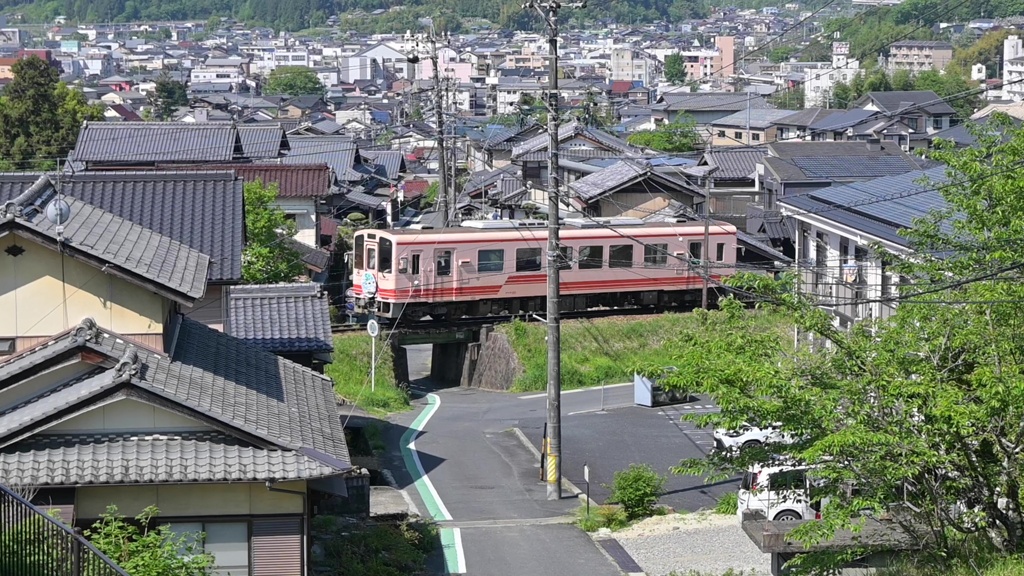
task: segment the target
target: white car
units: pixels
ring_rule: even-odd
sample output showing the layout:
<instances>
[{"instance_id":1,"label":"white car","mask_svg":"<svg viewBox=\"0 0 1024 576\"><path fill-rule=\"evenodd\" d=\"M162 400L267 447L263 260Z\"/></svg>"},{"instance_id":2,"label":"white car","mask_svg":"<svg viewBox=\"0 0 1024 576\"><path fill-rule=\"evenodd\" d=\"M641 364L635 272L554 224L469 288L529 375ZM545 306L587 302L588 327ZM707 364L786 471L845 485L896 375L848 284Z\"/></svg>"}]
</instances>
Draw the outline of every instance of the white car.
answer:
<instances>
[{"instance_id":1,"label":"white car","mask_svg":"<svg viewBox=\"0 0 1024 576\"><path fill-rule=\"evenodd\" d=\"M781 432L779 426L775 425L760 427L749 424L745 424L736 430L716 429L713 434L715 449L721 451L727 451L774 442L788 442L788 436Z\"/></svg>"},{"instance_id":2,"label":"white car","mask_svg":"<svg viewBox=\"0 0 1024 576\"><path fill-rule=\"evenodd\" d=\"M809 476L810 468L802 466L778 465L776 466L754 466L745 473L738 493L738 503L737 516L742 523L744 511L756 511L770 521L791 521L816 519L820 518L821 502L814 502L811 497L811 488L814 482Z\"/></svg>"}]
</instances>

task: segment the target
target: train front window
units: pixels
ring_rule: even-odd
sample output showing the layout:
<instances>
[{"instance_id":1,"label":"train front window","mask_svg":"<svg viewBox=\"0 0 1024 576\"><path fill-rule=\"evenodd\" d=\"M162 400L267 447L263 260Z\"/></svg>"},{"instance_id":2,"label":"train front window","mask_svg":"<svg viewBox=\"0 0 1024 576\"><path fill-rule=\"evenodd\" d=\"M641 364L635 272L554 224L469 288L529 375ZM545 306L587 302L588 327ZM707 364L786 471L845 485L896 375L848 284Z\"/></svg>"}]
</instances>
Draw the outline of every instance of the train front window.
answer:
<instances>
[{"instance_id":1,"label":"train front window","mask_svg":"<svg viewBox=\"0 0 1024 576\"><path fill-rule=\"evenodd\" d=\"M541 270L541 248L520 248L516 250L516 272L533 272Z\"/></svg>"},{"instance_id":2,"label":"train front window","mask_svg":"<svg viewBox=\"0 0 1024 576\"><path fill-rule=\"evenodd\" d=\"M354 269L364 269L364 250L365 240L363 234L357 234L354 239Z\"/></svg>"},{"instance_id":3,"label":"train front window","mask_svg":"<svg viewBox=\"0 0 1024 576\"><path fill-rule=\"evenodd\" d=\"M381 238L379 247L380 253L379 271L386 273L391 273L392 271L394 246L393 241L387 238Z\"/></svg>"},{"instance_id":4,"label":"train front window","mask_svg":"<svg viewBox=\"0 0 1024 576\"><path fill-rule=\"evenodd\" d=\"M612 245L609 249L609 268L630 268L633 264L633 245L629 244L625 245Z\"/></svg>"},{"instance_id":5,"label":"train front window","mask_svg":"<svg viewBox=\"0 0 1024 576\"><path fill-rule=\"evenodd\" d=\"M366 252L367 254L366 258L367 262L366 262L368 270L375 270L377 261L376 256L376 247L369 247Z\"/></svg>"}]
</instances>

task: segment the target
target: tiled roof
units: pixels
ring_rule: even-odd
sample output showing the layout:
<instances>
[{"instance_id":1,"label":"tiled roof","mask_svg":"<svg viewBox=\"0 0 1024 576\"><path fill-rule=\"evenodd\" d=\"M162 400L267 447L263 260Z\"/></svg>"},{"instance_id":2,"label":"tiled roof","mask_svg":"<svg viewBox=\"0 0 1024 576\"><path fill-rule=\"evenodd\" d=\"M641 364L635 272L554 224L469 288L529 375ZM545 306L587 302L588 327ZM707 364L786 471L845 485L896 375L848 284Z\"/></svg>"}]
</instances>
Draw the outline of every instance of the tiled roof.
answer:
<instances>
[{"instance_id":1,"label":"tiled roof","mask_svg":"<svg viewBox=\"0 0 1024 576\"><path fill-rule=\"evenodd\" d=\"M749 93L731 93L674 92L666 94L662 97L663 102L652 107L654 110L677 111L729 111L734 112L749 109L769 108L764 98Z\"/></svg>"},{"instance_id":2,"label":"tiled roof","mask_svg":"<svg viewBox=\"0 0 1024 576\"><path fill-rule=\"evenodd\" d=\"M737 180L750 179L756 171L757 165L768 151L762 147L739 150L718 149L706 151L704 156L708 164L716 168L712 175L714 179L729 180Z\"/></svg>"},{"instance_id":3,"label":"tiled roof","mask_svg":"<svg viewBox=\"0 0 1024 576\"><path fill-rule=\"evenodd\" d=\"M625 141L600 130L587 127L579 122L573 121L560 127L558 133L558 139L560 143L576 137L581 137L592 140L600 146L609 150L623 154L636 154L636 149ZM550 136L545 133L532 138L521 144L514 147L512 154L513 159L517 159L522 156L529 153L547 149L550 143Z\"/></svg>"},{"instance_id":4,"label":"tiled roof","mask_svg":"<svg viewBox=\"0 0 1024 576\"><path fill-rule=\"evenodd\" d=\"M918 91L869 92L858 101L858 105L869 100L874 102L883 113L895 113L911 108L924 111L931 114L954 114L956 110L932 90Z\"/></svg>"},{"instance_id":5,"label":"tiled roof","mask_svg":"<svg viewBox=\"0 0 1024 576\"><path fill-rule=\"evenodd\" d=\"M820 120L843 111L836 109L814 108L809 108L793 112L786 116L779 119L775 122L776 125L787 126L808 127Z\"/></svg>"},{"instance_id":6,"label":"tiled roof","mask_svg":"<svg viewBox=\"0 0 1024 576\"><path fill-rule=\"evenodd\" d=\"M278 196L290 198L318 198L328 194L331 186L331 177L330 168L325 164L297 164L291 165L272 163L256 163L252 164L219 165L209 168L220 170L233 170L243 181L248 182L259 180L265 183L278 183Z\"/></svg>"},{"instance_id":7,"label":"tiled roof","mask_svg":"<svg viewBox=\"0 0 1024 576\"><path fill-rule=\"evenodd\" d=\"M404 165L404 156L401 151L379 150L366 150L361 152L362 156L370 160L378 166L382 167L387 179L395 182L400 176Z\"/></svg>"},{"instance_id":8,"label":"tiled roof","mask_svg":"<svg viewBox=\"0 0 1024 576\"><path fill-rule=\"evenodd\" d=\"M291 151L281 161L285 164L301 164L324 163L330 166L338 180L351 182L363 180L364 176L355 170L355 162L358 151L356 143L348 136L291 136L289 140Z\"/></svg>"},{"instance_id":9,"label":"tiled roof","mask_svg":"<svg viewBox=\"0 0 1024 576\"><path fill-rule=\"evenodd\" d=\"M285 238L284 243L297 252L305 265L316 272L321 272L327 269L330 263L331 257L330 253L322 249L312 247L292 238Z\"/></svg>"},{"instance_id":10,"label":"tiled roof","mask_svg":"<svg viewBox=\"0 0 1024 576\"><path fill-rule=\"evenodd\" d=\"M146 436L137 434L109 435L40 435L12 445L0 451L0 471L6 484L35 486L199 482L233 482L310 479L338 474L338 470L295 451L262 448L246 444L240 440L220 433L202 433L194 432Z\"/></svg>"},{"instance_id":11,"label":"tiled roof","mask_svg":"<svg viewBox=\"0 0 1024 576\"><path fill-rule=\"evenodd\" d=\"M231 287L228 304L230 333L252 345L271 352L331 352L333 348L328 298L315 283L296 284L248 285Z\"/></svg>"},{"instance_id":12,"label":"tiled roof","mask_svg":"<svg viewBox=\"0 0 1024 576\"><path fill-rule=\"evenodd\" d=\"M241 277L241 255L244 243L243 182L228 172L138 171L134 172L86 172L62 177L62 193L116 215L190 247L210 257L209 280L216 282L238 281ZM0 174L0 203L13 199L38 178L37 173Z\"/></svg>"},{"instance_id":13,"label":"tiled roof","mask_svg":"<svg viewBox=\"0 0 1024 576\"><path fill-rule=\"evenodd\" d=\"M190 305L205 294L210 257L177 241L68 195L64 200L70 208L70 217L64 224L62 235L64 250L94 258L98 264L111 264L128 272L132 281L159 292L165 296ZM52 184L46 176L40 176L36 183L0 208L0 227L21 226L55 243L59 241L55 224L45 216L46 205L57 197Z\"/></svg>"},{"instance_id":14,"label":"tiled roof","mask_svg":"<svg viewBox=\"0 0 1024 576\"><path fill-rule=\"evenodd\" d=\"M770 109L751 109L749 112L745 110L731 114L708 123L712 126L719 126L742 127L749 126L756 129L763 129L771 126L777 123L780 119L792 115L792 111L788 110Z\"/></svg>"},{"instance_id":15,"label":"tiled roof","mask_svg":"<svg viewBox=\"0 0 1024 576\"><path fill-rule=\"evenodd\" d=\"M676 191L682 191L699 196L704 196L703 192L687 182L653 170L649 163L641 161L629 160L621 160L613 165L588 175L569 184L569 188L575 193L575 198L587 203L629 184L641 180L645 181L645 187L651 191L669 189Z\"/></svg>"},{"instance_id":16,"label":"tiled roof","mask_svg":"<svg viewBox=\"0 0 1024 576\"><path fill-rule=\"evenodd\" d=\"M244 156L243 147L235 126L230 123L138 122L87 122L80 131L75 149L72 154L76 161L111 164L165 162L226 162Z\"/></svg>"},{"instance_id":17,"label":"tiled roof","mask_svg":"<svg viewBox=\"0 0 1024 576\"><path fill-rule=\"evenodd\" d=\"M280 157L288 148L288 142L283 129L280 124L262 123L260 124L242 124L237 127L243 150L244 157L251 160L271 159Z\"/></svg>"},{"instance_id":18,"label":"tiled roof","mask_svg":"<svg viewBox=\"0 0 1024 576\"><path fill-rule=\"evenodd\" d=\"M170 329L175 336L170 356L132 345L128 339L99 327L90 319L52 339L0 362L0 381L19 381L25 377L25 369L62 363L70 355L85 352L110 359L113 368L97 367L90 373L34 391L35 396L0 405L0 445L5 453L22 451L18 443L44 429L54 418L70 411L87 411L101 395L110 393L171 408L238 438L256 438L271 445L262 451L244 450L252 445L234 441L234 447L215 448L209 443L211 459L197 455L194 463L208 463L208 468L177 468L190 481L276 470L294 477L340 473L352 468L330 379L297 364L251 346L241 340L180 316L172 317ZM109 466L89 453L73 463L93 466L81 472L69 466L61 480L71 484L98 478ZM138 458L153 457L155 466L174 465L175 456L156 452L153 444L147 453L136 447ZM141 482L152 469L138 461L120 474L140 474L134 481ZM0 466L0 482L14 472L7 466ZM19 462L38 459L36 453L17 458ZM91 441L78 437L79 445L86 446ZM231 459L235 456L248 459L244 464ZM258 480L286 479L266 476ZM194 444L197 453L203 443ZM291 454L270 454L276 450ZM181 436L167 433L168 439ZM124 459L126 447L120 447Z\"/></svg>"}]
</instances>

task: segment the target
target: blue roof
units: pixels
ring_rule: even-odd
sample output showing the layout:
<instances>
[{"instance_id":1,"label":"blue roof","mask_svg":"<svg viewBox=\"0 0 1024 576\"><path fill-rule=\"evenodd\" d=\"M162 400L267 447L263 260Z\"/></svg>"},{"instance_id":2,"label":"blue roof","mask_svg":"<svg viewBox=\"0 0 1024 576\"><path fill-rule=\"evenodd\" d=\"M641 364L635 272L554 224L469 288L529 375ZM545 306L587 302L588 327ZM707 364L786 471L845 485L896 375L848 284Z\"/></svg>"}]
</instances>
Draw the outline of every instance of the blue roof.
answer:
<instances>
[{"instance_id":1,"label":"blue roof","mask_svg":"<svg viewBox=\"0 0 1024 576\"><path fill-rule=\"evenodd\" d=\"M370 113L371 119L375 122L383 124L390 124L391 115L389 111L372 110Z\"/></svg>"},{"instance_id":2,"label":"blue roof","mask_svg":"<svg viewBox=\"0 0 1024 576\"><path fill-rule=\"evenodd\" d=\"M924 218L934 211L949 208L941 191L934 188L944 186L948 179L945 165L924 170L816 190L779 199L780 204L818 215L899 245L908 246L907 240L898 234L898 230L912 227L917 219ZM951 225L947 222L943 227L947 233L951 231Z\"/></svg>"},{"instance_id":3,"label":"blue roof","mask_svg":"<svg viewBox=\"0 0 1024 576\"><path fill-rule=\"evenodd\" d=\"M688 158L667 156L668 157L657 157L648 159L648 162L653 166L692 166L697 164L697 160Z\"/></svg>"}]
</instances>

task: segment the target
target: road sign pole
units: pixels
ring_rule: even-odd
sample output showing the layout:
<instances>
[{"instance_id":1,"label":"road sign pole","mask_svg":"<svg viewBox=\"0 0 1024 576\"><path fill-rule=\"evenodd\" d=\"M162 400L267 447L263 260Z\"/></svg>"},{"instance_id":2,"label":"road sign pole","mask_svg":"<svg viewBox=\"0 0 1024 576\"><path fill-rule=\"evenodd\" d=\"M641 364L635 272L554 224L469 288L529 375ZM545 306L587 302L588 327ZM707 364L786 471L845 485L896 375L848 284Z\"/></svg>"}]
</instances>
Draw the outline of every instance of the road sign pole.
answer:
<instances>
[{"instance_id":1,"label":"road sign pole","mask_svg":"<svg viewBox=\"0 0 1024 576\"><path fill-rule=\"evenodd\" d=\"M375 392L376 359L376 337L371 335L371 392Z\"/></svg>"},{"instance_id":2,"label":"road sign pole","mask_svg":"<svg viewBox=\"0 0 1024 576\"><path fill-rule=\"evenodd\" d=\"M585 461L584 466L584 480L586 484L586 516L589 517L590 511L590 482L589 477L590 473L589 468Z\"/></svg>"}]
</instances>

